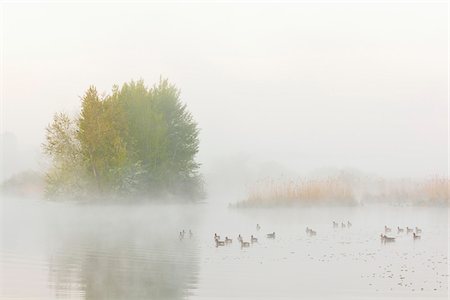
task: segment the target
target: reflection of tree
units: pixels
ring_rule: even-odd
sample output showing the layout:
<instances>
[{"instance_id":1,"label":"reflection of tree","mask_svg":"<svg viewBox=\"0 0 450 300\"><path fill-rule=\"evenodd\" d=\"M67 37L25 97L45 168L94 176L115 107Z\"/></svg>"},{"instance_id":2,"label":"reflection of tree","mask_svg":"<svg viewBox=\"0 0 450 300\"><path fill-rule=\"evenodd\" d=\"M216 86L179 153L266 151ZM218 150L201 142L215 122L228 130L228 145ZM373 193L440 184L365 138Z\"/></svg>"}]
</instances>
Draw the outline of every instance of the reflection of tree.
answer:
<instances>
[{"instance_id":1,"label":"reflection of tree","mask_svg":"<svg viewBox=\"0 0 450 300\"><path fill-rule=\"evenodd\" d=\"M108 227L98 230L77 231L77 234L65 234L71 238L63 240L60 248L50 260L50 281L54 286L58 298L71 297L77 294L86 299L182 299L187 295L188 289L196 285L198 269L197 260L197 249L195 239L186 239L180 242L176 235L165 236L152 231L142 232L133 232L132 228L117 230Z\"/></svg>"}]
</instances>

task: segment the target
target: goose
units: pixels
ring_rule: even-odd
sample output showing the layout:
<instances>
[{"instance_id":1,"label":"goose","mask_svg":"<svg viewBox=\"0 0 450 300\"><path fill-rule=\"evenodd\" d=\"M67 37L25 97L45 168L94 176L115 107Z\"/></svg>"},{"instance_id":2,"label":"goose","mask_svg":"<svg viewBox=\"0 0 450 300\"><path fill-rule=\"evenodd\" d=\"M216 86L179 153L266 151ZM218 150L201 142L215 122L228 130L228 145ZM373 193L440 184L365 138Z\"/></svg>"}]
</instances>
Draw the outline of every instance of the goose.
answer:
<instances>
[{"instance_id":1,"label":"goose","mask_svg":"<svg viewBox=\"0 0 450 300\"><path fill-rule=\"evenodd\" d=\"M184 237L184 236L183 232L179 232L179 238L181 241Z\"/></svg>"},{"instance_id":2,"label":"goose","mask_svg":"<svg viewBox=\"0 0 450 300\"><path fill-rule=\"evenodd\" d=\"M413 232L413 240L419 239L422 237Z\"/></svg>"},{"instance_id":3,"label":"goose","mask_svg":"<svg viewBox=\"0 0 450 300\"><path fill-rule=\"evenodd\" d=\"M310 236L314 236L318 233L317 232L311 229L310 229L309 234Z\"/></svg>"},{"instance_id":4,"label":"goose","mask_svg":"<svg viewBox=\"0 0 450 300\"><path fill-rule=\"evenodd\" d=\"M400 233L404 232L404 229L399 227L397 227L397 232Z\"/></svg>"},{"instance_id":5,"label":"goose","mask_svg":"<svg viewBox=\"0 0 450 300\"><path fill-rule=\"evenodd\" d=\"M406 232L408 233L412 233L413 231L413 229L408 227L406 227Z\"/></svg>"},{"instance_id":6,"label":"goose","mask_svg":"<svg viewBox=\"0 0 450 300\"><path fill-rule=\"evenodd\" d=\"M385 243L388 242L395 242L395 238L393 237L389 237L385 235L381 235L382 239Z\"/></svg>"},{"instance_id":7,"label":"goose","mask_svg":"<svg viewBox=\"0 0 450 300\"><path fill-rule=\"evenodd\" d=\"M385 228L385 232L391 232L391 228L390 228L385 225L384 228Z\"/></svg>"},{"instance_id":8,"label":"goose","mask_svg":"<svg viewBox=\"0 0 450 300\"><path fill-rule=\"evenodd\" d=\"M251 243L257 243L258 241L258 239L252 235L251 236Z\"/></svg>"},{"instance_id":9,"label":"goose","mask_svg":"<svg viewBox=\"0 0 450 300\"><path fill-rule=\"evenodd\" d=\"M337 222L333 221L333 228L335 228L339 227L339 224Z\"/></svg>"},{"instance_id":10,"label":"goose","mask_svg":"<svg viewBox=\"0 0 450 300\"><path fill-rule=\"evenodd\" d=\"M346 226L342 221L341 224L341 228L345 228Z\"/></svg>"},{"instance_id":11,"label":"goose","mask_svg":"<svg viewBox=\"0 0 450 300\"><path fill-rule=\"evenodd\" d=\"M390 237L386 236L384 238L386 243L387 242L395 242L395 238L394 237Z\"/></svg>"},{"instance_id":12,"label":"goose","mask_svg":"<svg viewBox=\"0 0 450 300\"><path fill-rule=\"evenodd\" d=\"M347 227L352 227L352 223L349 221L347 221Z\"/></svg>"},{"instance_id":13,"label":"goose","mask_svg":"<svg viewBox=\"0 0 450 300\"><path fill-rule=\"evenodd\" d=\"M240 234L239 234L237 238L237 240L241 242L242 240L242 238Z\"/></svg>"},{"instance_id":14,"label":"goose","mask_svg":"<svg viewBox=\"0 0 450 300\"><path fill-rule=\"evenodd\" d=\"M220 238L219 234L218 236L216 232L214 235L214 239L220 239Z\"/></svg>"},{"instance_id":15,"label":"goose","mask_svg":"<svg viewBox=\"0 0 450 300\"><path fill-rule=\"evenodd\" d=\"M225 243L228 244L232 243L232 239L228 238L229 237L225 237Z\"/></svg>"},{"instance_id":16,"label":"goose","mask_svg":"<svg viewBox=\"0 0 450 300\"><path fill-rule=\"evenodd\" d=\"M189 230L189 238L192 238L193 234L191 230Z\"/></svg>"},{"instance_id":17,"label":"goose","mask_svg":"<svg viewBox=\"0 0 450 300\"><path fill-rule=\"evenodd\" d=\"M215 240L216 244L216 247L223 246L225 245L225 242L223 241L221 241L218 239Z\"/></svg>"},{"instance_id":18,"label":"goose","mask_svg":"<svg viewBox=\"0 0 450 300\"><path fill-rule=\"evenodd\" d=\"M309 234L311 229L308 227L307 226L305 231L308 235Z\"/></svg>"},{"instance_id":19,"label":"goose","mask_svg":"<svg viewBox=\"0 0 450 300\"><path fill-rule=\"evenodd\" d=\"M249 247L250 245L250 243L248 242L244 242L243 240L239 241L241 242L241 246L242 248L245 247Z\"/></svg>"},{"instance_id":20,"label":"goose","mask_svg":"<svg viewBox=\"0 0 450 300\"><path fill-rule=\"evenodd\" d=\"M271 233L270 233L266 235L267 237L268 238L275 239L275 232Z\"/></svg>"},{"instance_id":21,"label":"goose","mask_svg":"<svg viewBox=\"0 0 450 300\"><path fill-rule=\"evenodd\" d=\"M422 229L421 229L417 227L415 227L416 232L417 234L422 233Z\"/></svg>"},{"instance_id":22,"label":"goose","mask_svg":"<svg viewBox=\"0 0 450 300\"><path fill-rule=\"evenodd\" d=\"M258 231L262 228L261 227L258 223L256 226L256 230Z\"/></svg>"}]
</instances>

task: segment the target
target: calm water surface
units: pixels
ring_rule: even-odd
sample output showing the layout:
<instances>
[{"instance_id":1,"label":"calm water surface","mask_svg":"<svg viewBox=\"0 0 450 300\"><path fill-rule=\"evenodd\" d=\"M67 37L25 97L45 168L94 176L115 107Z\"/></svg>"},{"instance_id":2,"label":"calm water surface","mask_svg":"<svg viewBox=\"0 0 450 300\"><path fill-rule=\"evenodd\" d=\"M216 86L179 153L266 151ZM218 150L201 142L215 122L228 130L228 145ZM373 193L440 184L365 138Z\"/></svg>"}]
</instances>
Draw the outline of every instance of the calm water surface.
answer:
<instances>
[{"instance_id":1,"label":"calm water surface","mask_svg":"<svg viewBox=\"0 0 450 300\"><path fill-rule=\"evenodd\" d=\"M0 299L285 299L448 299L448 245L449 239L448 210L444 208L370 206L353 208L318 208L237 210L213 204L187 205L91 206L23 200L2 199L0 259ZM397 233L397 226L420 227L423 231L421 239L414 241L411 234ZM391 235L397 237L394 243L382 244L379 237L385 224L393 228ZM216 248L213 238L214 233L232 238L233 244ZM242 250L236 238L239 233L249 242L252 234L258 238L258 242ZM332 220L353 222L353 227L333 229ZM180 241L178 232L183 229L194 233L191 239L188 234ZM317 236L309 237L305 232L306 225L317 231ZM266 239L265 234L276 231L276 240ZM258 222L262 227L260 231L255 230Z\"/></svg>"}]
</instances>

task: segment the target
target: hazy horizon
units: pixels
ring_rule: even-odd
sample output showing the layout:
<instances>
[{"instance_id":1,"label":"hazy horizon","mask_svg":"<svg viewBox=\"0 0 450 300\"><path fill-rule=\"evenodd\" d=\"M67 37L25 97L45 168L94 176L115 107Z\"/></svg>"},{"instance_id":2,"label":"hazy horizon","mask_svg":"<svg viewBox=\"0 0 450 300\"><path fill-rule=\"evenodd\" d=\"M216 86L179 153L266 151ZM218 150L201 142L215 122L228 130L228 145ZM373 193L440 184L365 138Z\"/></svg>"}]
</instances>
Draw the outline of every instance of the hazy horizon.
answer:
<instances>
[{"instance_id":1,"label":"hazy horizon","mask_svg":"<svg viewBox=\"0 0 450 300\"><path fill-rule=\"evenodd\" d=\"M0 299L186 299L190 300L267 299L449 299L449 205L448 148L449 102L449 3L442 1L418 3L378 0L344 1L179 1L57 1L0 1Z\"/></svg>"},{"instance_id":2,"label":"hazy horizon","mask_svg":"<svg viewBox=\"0 0 450 300\"><path fill-rule=\"evenodd\" d=\"M11 132L17 139L17 148L14 154L23 169L39 167L39 152L45 131L54 113L62 111L73 114L79 111L81 97L89 85L95 85L100 92L108 92L113 85L143 78L148 86L156 83L162 75L181 88L181 96L201 128L199 160L204 174L215 173L219 165L244 166L275 166L273 170L286 169L298 174L305 174L326 168L349 168L388 177L425 177L437 174L446 176L448 171L448 21L447 4L382 4L234 3L209 4L205 3L175 4L154 3L112 4L2 3L2 12L2 117L0 133Z\"/></svg>"}]
</instances>

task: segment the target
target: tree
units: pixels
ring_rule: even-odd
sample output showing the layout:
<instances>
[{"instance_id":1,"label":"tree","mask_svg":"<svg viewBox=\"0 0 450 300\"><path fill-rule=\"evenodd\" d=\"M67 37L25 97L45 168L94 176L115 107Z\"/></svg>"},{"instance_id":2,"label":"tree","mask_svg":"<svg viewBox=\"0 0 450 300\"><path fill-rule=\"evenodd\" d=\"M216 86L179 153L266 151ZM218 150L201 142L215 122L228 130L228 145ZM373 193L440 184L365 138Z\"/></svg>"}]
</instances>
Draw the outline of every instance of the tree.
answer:
<instances>
[{"instance_id":1,"label":"tree","mask_svg":"<svg viewBox=\"0 0 450 300\"><path fill-rule=\"evenodd\" d=\"M197 124L188 110L186 105L180 101L180 91L166 80L160 80L159 84L153 87L151 92L154 103L155 109L162 114L165 126L167 128L164 143L164 150L165 158L162 162L165 171L163 175L164 180L172 190L193 195L200 191L194 190L201 185L201 181L198 172L200 166L195 160L195 156L198 152L199 148L199 130ZM194 187L194 189L188 188L189 187Z\"/></svg>"},{"instance_id":2,"label":"tree","mask_svg":"<svg viewBox=\"0 0 450 300\"><path fill-rule=\"evenodd\" d=\"M52 168L47 172L46 181L46 195L50 197L76 191L78 192L82 190L83 182L82 183L83 162L81 158L81 147L77 137L77 126L76 122L63 113L54 114L53 121L46 129L46 139L43 145L44 153L51 157L52 161Z\"/></svg>"},{"instance_id":3,"label":"tree","mask_svg":"<svg viewBox=\"0 0 450 300\"><path fill-rule=\"evenodd\" d=\"M126 138L130 153L134 161L139 163L145 171L145 176L141 185L142 191L146 193L156 191L156 187L161 188L162 183L160 179L161 169L161 162L164 158L165 152L164 141L167 133L167 129L163 121L162 114L158 112L155 108L151 94L142 81L125 83L118 94L118 100L126 115L126 121L129 127L129 134Z\"/></svg>"},{"instance_id":4,"label":"tree","mask_svg":"<svg viewBox=\"0 0 450 300\"><path fill-rule=\"evenodd\" d=\"M99 192L107 191L112 186L120 184L122 177L121 170L127 165L128 161L127 149L123 137L126 136L127 128L123 113L117 103L116 93L104 99L100 99L95 88L91 86L86 93L82 100L82 108L79 123L78 137L81 144L81 154L88 167L89 178L94 184L94 191Z\"/></svg>"},{"instance_id":5,"label":"tree","mask_svg":"<svg viewBox=\"0 0 450 300\"><path fill-rule=\"evenodd\" d=\"M70 188L69 180L64 178L70 174L79 174L80 189L86 192L100 194L117 193L138 194L152 196L174 195L190 198L196 198L202 195L202 182L198 170L200 165L194 160L199 148L198 127L186 105L181 102L179 90L167 80L162 80L150 89L145 86L143 81L125 83L121 88L114 86L111 94L104 97L99 96L95 87L91 85L82 98L80 117L75 122L62 114L58 115L47 131L47 140L43 150L53 158L53 167L49 172L49 185L57 187L64 191Z\"/></svg>"}]
</instances>

